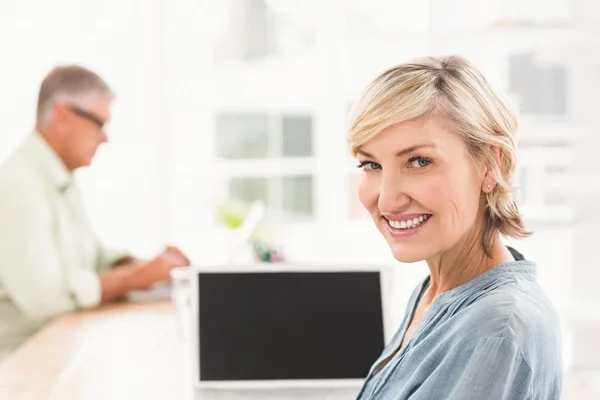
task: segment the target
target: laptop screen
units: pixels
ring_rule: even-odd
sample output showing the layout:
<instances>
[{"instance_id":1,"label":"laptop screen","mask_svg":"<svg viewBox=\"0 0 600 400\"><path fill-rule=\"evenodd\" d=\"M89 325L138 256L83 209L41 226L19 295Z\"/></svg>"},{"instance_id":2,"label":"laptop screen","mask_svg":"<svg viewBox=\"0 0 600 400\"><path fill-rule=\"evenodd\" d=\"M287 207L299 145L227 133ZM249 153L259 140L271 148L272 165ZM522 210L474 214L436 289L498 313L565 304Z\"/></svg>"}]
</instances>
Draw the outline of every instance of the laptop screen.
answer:
<instances>
[{"instance_id":1,"label":"laptop screen","mask_svg":"<svg viewBox=\"0 0 600 400\"><path fill-rule=\"evenodd\" d=\"M380 355L384 346L384 335L380 272L374 271L312 272L274 272L198 273L199 305L199 339L200 381L304 380L325 379L361 379L366 377L372 364Z\"/></svg>"}]
</instances>

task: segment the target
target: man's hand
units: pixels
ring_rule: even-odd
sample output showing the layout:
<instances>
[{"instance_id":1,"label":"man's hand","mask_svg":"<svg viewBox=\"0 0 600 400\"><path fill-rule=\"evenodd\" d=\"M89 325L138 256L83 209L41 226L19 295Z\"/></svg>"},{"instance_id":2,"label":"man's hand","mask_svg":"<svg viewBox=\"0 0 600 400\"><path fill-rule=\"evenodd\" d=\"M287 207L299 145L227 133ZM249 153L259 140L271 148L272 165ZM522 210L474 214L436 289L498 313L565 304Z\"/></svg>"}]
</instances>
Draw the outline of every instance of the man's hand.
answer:
<instances>
[{"instance_id":1,"label":"man's hand","mask_svg":"<svg viewBox=\"0 0 600 400\"><path fill-rule=\"evenodd\" d=\"M162 253L150 261L146 261L131 257L125 258L116 263L112 269L103 272L99 275L101 287L101 302L104 303L115 300L120 299L131 291L147 289L158 283L170 280L170 271L174 268L188 266L190 265L189 259L176 247L167 247Z\"/></svg>"},{"instance_id":2,"label":"man's hand","mask_svg":"<svg viewBox=\"0 0 600 400\"><path fill-rule=\"evenodd\" d=\"M179 248L171 246L167 246L161 255L164 257L177 267L184 267L190 265L190 261Z\"/></svg>"},{"instance_id":3,"label":"man's hand","mask_svg":"<svg viewBox=\"0 0 600 400\"><path fill-rule=\"evenodd\" d=\"M143 263L136 267L130 277L130 284L131 290L141 290L146 289L158 283L170 280L170 271L174 268L188 266L190 265L190 261L178 248L169 246L160 254L149 262Z\"/></svg>"}]
</instances>

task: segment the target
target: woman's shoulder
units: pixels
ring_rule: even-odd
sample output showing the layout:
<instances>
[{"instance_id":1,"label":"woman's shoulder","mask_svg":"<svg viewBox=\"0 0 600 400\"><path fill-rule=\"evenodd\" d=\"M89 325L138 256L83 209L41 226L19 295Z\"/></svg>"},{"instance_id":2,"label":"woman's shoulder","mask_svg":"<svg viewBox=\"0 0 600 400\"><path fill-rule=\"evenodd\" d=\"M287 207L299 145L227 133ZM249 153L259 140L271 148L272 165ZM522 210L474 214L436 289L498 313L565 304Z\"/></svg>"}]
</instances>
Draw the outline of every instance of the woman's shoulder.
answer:
<instances>
[{"instance_id":1,"label":"woman's shoulder","mask_svg":"<svg viewBox=\"0 0 600 400\"><path fill-rule=\"evenodd\" d=\"M456 318L456 326L461 326L463 332L469 332L462 338L466 341L475 341L482 338L502 338L512 343L519 349L527 363L532 366L552 360L560 359L561 353L561 347L560 324L558 314L547 295L535 280L522 280L518 278L507 284L499 285L492 290L482 293L467 306L456 313L452 319Z\"/></svg>"},{"instance_id":2,"label":"woman's shoulder","mask_svg":"<svg viewBox=\"0 0 600 400\"><path fill-rule=\"evenodd\" d=\"M555 309L551 301L537 280L537 273L538 266L534 262L524 259L518 252L514 261L508 262L495 267L471 281L455 289L441 294L437 300L448 310L447 316L453 323L461 325L472 325L470 331L493 336L500 336L510 339L518 340L521 336L528 336L533 330L558 326L558 317Z\"/></svg>"}]
</instances>

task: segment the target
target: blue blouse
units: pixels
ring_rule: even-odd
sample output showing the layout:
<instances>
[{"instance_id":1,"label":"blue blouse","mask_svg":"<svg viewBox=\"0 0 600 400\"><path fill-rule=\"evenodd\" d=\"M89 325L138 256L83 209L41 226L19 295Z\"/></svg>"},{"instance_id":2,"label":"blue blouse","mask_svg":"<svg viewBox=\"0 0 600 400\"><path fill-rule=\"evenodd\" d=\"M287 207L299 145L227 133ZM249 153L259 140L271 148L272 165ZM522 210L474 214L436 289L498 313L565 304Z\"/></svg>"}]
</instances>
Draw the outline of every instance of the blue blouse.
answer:
<instances>
[{"instance_id":1,"label":"blue blouse","mask_svg":"<svg viewBox=\"0 0 600 400\"><path fill-rule=\"evenodd\" d=\"M536 280L536 268L533 262L522 260L499 265L469 282L437 296L404 348L397 351L421 297L429 283L429 278L419 285L411 297L403 323L372 368L357 399L398 400L486 399L499 400L559 400L561 393L563 376L560 326L556 312ZM376 374L377 366L391 356L389 362Z\"/></svg>"}]
</instances>

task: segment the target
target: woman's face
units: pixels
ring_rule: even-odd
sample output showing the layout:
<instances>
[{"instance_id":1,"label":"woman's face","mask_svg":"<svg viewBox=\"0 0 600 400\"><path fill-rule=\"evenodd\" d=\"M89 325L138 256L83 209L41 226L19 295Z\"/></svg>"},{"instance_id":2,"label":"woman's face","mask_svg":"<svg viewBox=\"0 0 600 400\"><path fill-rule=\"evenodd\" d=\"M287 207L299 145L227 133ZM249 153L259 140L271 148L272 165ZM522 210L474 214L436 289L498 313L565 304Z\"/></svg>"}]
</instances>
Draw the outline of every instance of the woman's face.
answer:
<instances>
[{"instance_id":1,"label":"woman's face","mask_svg":"<svg viewBox=\"0 0 600 400\"><path fill-rule=\"evenodd\" d=\"M371 215L376 225L387 241L395 258L402 262L414 262L441 255L453 247L472 230L478 217L483 215L481 196L486 168L481 164L472 160L462 139L459 135L450 131L450 125L443 117L433 116L428 118L407 121L387 128L374 138L359 148L357 157L362 169L358 191L361 202Z\"/></svg>"}]
</instances>

